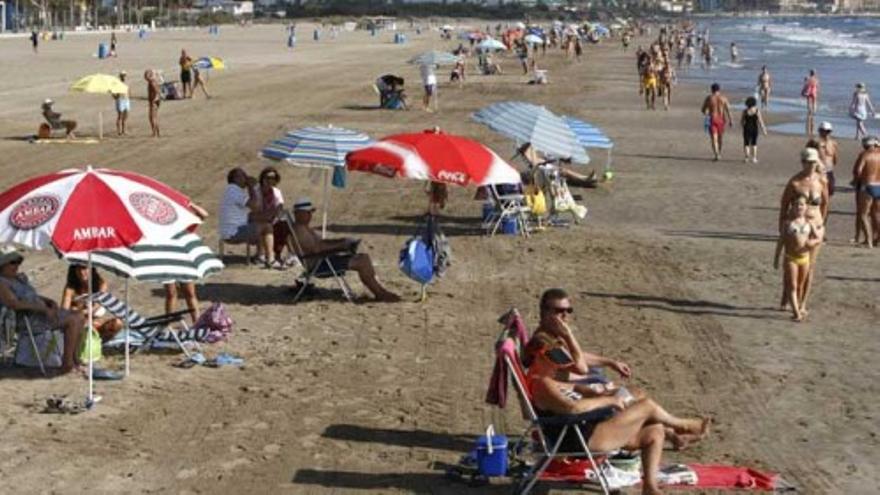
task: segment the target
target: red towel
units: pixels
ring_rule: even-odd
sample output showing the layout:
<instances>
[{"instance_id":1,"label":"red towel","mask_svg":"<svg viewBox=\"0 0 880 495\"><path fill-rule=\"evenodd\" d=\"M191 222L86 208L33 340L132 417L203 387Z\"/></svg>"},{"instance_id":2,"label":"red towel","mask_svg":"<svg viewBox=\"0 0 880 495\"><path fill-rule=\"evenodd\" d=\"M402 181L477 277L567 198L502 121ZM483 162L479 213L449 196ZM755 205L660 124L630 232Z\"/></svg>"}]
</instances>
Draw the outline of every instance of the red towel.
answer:
<instances>
[{"instance_id":1,"label":"red towel","mask_svg":"<svg viewBox=\"0 0 880 495\"><path fill-rule=\"evenodd\" d=\"M698 479L697 488L705 488L722 489L726 488L747 489L759 491L773 491L776 487L778 477L777 473L762 472L749 468L743 468L734 466L689 464L688 466L696 472Z\"/></svg>"},{"instance_id":2,"label":"red towel","mask_svg":"<svg viewBox=\"0 0 880 495\"><path fill-rule=\"evenodd\" d=\"M506 405L508 386L508 370L504 358L505 355L515 362L518 358L518 349L514 348L514 343L509 339L505 339L501 347L496 350L496 360L490 380L485 401L490 404L496 405L503 409ZM515 333L513 336L517 341L517 345L524 346L528 339L528 332L524 322L518 312L513 311L506 323L506 331L513 329Z\"/></svg>"}]
</instances>

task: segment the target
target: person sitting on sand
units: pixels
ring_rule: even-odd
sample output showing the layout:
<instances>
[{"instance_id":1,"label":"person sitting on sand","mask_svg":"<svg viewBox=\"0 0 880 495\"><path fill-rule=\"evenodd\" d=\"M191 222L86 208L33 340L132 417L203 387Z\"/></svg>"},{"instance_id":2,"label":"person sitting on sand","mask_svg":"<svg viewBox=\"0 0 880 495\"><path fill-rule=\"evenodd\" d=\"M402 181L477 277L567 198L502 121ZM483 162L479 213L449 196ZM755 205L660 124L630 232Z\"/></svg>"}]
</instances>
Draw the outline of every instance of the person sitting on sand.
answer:
<instances>
[{"instance_id":1,"label":"person sitting on sand","mask_svg":"<svg viewBox=\"0 0 880 495\"><path fill-rule=\"evenodd\" d=\"M606 452L620 449L641 450L643 475L642 494L660 495L657 478L667 427L677 433L703 439L708 435L711 421L707 418L680 418L671 414L651 399L637 399L616 395L596 397L576 391L573 383L559 380L558 376L571 366L571 359L562 346L547 345L538 352L528 371L527 386L533 398L533 403L538 417L551 417L557 415L572 415L607 409L610 417L598 423L586 423L577 425L590 450ZM565 451L572 451L578 448L577 437L568 433L562 444ZM548 427L551 436L556 428ZM576 442L571 448L567 445L572 441Z\"/></svg>"},{"instance_id":2,"label":"person sitting on sand","mask_svg":"<svg viewBox=\"0 0 880 495\"><path fill-rule=\"evenodd\" d=\"M219 218L219 231L222 241L233 244L238 243L256 244L260 252L264 253L265 257L257 260L262 262L266 268L271 268L272 260L268 258L273 252L273 230L269 220L277 214L267 215L263 213L257 190L257 179L248 176L244 170L238 167L231 170L227 176L227 186L221 200Z\"/></svg>"},{"instance_id":3,"label":"person sitting on sand","mask_svg":"<svg viewBox=\"0 0 880 495\"><path fill-rule=\"evenodd\" d=\"M793 313L792 319L799 322L804 321L807 314L805 296L807 280L811 267L811 250L822 242L821 230L817 230L807 217L808 205L808 200L806 196L799 196L793 204L777 243L776 252L774 258L774 268L779 269L779 260L784 248L785 258L783 284L787 302Z\"/></svg>"},{"instance_id":4,"label":"person sitting on sand","mask_svg":"<svg viewBox=\"0 0 880 495\"><path fill-rule=\"evenodd\" d=\"M75 138L74 130L77 126L77 122L73 120L61 120L61 113L55 112L52 107L54 103L52 99L46 99L42 105L42 115L52 129L65 129L66 134L66 138L71 139Z\"/></svg>"},{"instance_id":5,"label":"person sitting on sand","mask_svg":"<svg viewBox=\"0 0 880 495\"><path fill-rule=\"evenodd\" d=\"M322 253L330 253L330 262L335 270L352 270L357 272L362 282L370 291L378 301L389 302L395 302L400 301L400 297L382 286L377 278L372 260L367 253L358 253L354 254L360 241L348 238L342 239L324 239L309 226L315 210L309 198L302 198L297 200L293 207L294 219L294 233L307 269L311 268L315 260L307 259L311 255Z\"/></svg>"},{"instance_id":6,"label":"person sitting on sand","mask_svg":"<svg viewBox=\"0 0 880 495\"><path fill-rule=\"evenodd\" d=\"M81 363L77 362L75 354L80 345L83 329L85 325L83 318L78 312L70 312L62 309L52 300L38 295L36 290L29 282L27 276L18 272L24 256L12 246L2 246L0 250L0 305L20 314L27 314L31 329L35 334L60 328L64 334L64 343L61 372L66 373L74 370Z\"/></svg>"},{"instance_id":7,"label":"person sitting on sand","mask_svg":"<svg viewBox=\"0 0 880 495\"><path fill-rule=\"evenodd\" d=\"M63 290L60 304L62 309L72 311L79 311L82 315L84 321L88 321L88 303L86 299L80 297L89 295L89 271L87 266L79 264L69 265L65 286ZM93 326L98 332L103 340L108 340L114 337L124 326L122 320L107 314L106 310L99 305L93 304ZM91 274L91 292L108 292L108 287L106 282L96 269L92 267Z\"/></svg>"}]
</instances>

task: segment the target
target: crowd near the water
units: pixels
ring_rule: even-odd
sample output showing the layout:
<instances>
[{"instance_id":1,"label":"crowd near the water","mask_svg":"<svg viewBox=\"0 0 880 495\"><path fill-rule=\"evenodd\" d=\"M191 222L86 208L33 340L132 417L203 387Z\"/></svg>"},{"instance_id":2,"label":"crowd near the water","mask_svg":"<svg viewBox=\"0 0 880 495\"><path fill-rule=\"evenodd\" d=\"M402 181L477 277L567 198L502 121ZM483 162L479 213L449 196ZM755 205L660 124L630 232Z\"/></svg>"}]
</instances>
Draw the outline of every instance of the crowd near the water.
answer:
<instances>
[{"instance_id":1,"label":"crowd near the water","mask_svg":"<svg viewBox=\"0 0 880 495\"><path fill-rule=\"evenodd\" d=\"M773 264L778 269L782 258L783 278L783 292L780 308L792 310L794 320L803 321L808 313L808 303L818 258L826 239L826 226L837 181L836 173L839 159L839 144L832 136L835 128L829 121L820 122L816 133L815 119L820 92L820 81L816 69L809 69L800 92L806 108L805 131L808 140L800 152L801 170L788 181L781 198L778 219L779 238ZM708 30L701 30L688 22L677 25L661 26L657 39L646 49L638 47L636 54L640 93L644 94L647 109L654 110L656 96L664 97L664 106L668 110L674 73L670 54L674 53L679 68L693 65L696 48L700 47L703 69L711 69L715 51L711 43ZM863 148L852 168L851 183L855 192L856 213L852 243L872 247L880 242L880 138L866 134L865 121L874 115L874 108L864 82L856 83L849 111L856 125L855 139L860 140ZM739 124L742 130L744 162L758 164L757 146L759 134L767 135L764 113L769 111L773 83L769 68L765 64L758 75L754 94L745 98ZM735 127L730 102L719 83L714 82L701 108L715 163L722 159L725 129ZM740 55L736 43L731 43L730 60L735 63Z\"/></svg>"}]
</instances>

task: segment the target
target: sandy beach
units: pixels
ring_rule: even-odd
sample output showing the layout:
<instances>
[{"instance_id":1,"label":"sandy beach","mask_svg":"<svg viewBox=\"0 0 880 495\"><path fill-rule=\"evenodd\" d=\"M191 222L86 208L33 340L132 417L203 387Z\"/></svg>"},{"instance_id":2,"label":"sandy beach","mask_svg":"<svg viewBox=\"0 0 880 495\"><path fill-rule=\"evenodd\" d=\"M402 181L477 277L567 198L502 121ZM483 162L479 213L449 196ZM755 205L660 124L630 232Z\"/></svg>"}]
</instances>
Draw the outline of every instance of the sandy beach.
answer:
<instances>
[{"instance_id":1,"label":"sandy beach","mask_svg":"<svg viewBox=\"0 0 880 495\"><path fill-rule=\"evenodd\" d=\"M243 247L231 248L227 268L198 287L201 300L224 302L236 323L230 342L209 347L207 352L229 351L247 360L243 368L174 368L178 355L136 355L129 380L97 385L103 400L94 411L74 416L38 414L47 396L63 392L80 398L87 386L81 375L46 379L16 369L0 371L0 493L173 493L177 494L510 493L509 484L472 488L444 479L444 468L460 459L487 424L514 436L525 426L515 404L502 411L484 403L500 313L517 306L534 326L539 294L554 285L574 293L574 320L580 342L589 349L626 360L634 369L633 381L677 414L709 414L716 419L711 438L688 451L664 454L664 461L736 464L776 471L806 494L879 493L880 375L875 359L880 351L880 265L877 252L850 246L855 211L848 173L858 151L855 141L841 137L841 164L808 322L796 325L778 307L782 275L772 267L779 196L788 178L797 171L802 137L772 134L761 141L759 165L742 163L740 128L729 131L725 160L713 164L699 109L705 89L678 85L671 110L647 112L638 94L634 55L612 42L587 47L582 63L569 62L556 50L537 60L549 70L550 86L529 86L512 54L502 58L505 76L469 76L463 89L448 84L442 70L438 114L421 112L418 69L404 62L424 50L455 48L431 31L394 45L390 34L346 33L314 43L309 25L299 25L297 49L288 50L283 26L224 27L216 38L203 30L157 32L140 41L134 32L119 35L119 58L95 59L98 37L78 36L42 44L36 56L25 39L0 39L0 166L3 189L35 174L90 165L138 171L177 187L213 214L198 231L213 248L217 242L217 209L228 169L239 165L255 176L265 164L256 155L266 142L293 128L328 124L361 130L375 137L437 127L482 141L506 158L514 154L513 143L469 119L472 112L494 101L525 100L595 123L614 139L614 180L595 190L579 191L590 211L586 222L568 229L551 229L529 238L479 235L480 202L472 200L474 189L453 188L442 225L451 239L454 261L446 277L430 289L427 303L415 303L418 287L396 267L398 250L413 232L426 203L422 184L352 173L346 189L331 191L330 234L361 237L383 281L407 301L399 304L346 303L336 291L294 305L289 291L297 272L263 270L243 264ZM225 58L229 69L211 73L207 85L215 98L163 102L160 111L163 138L149 138L143 70L154 67L176 80L179 50ZM132 85L131 137L110 136L115 118L111 97L67 92L78 75L127 69ZM40 102L53 97L56 110L79 120L82 136L94 135L100 110L108 137L100 144L31 144L25 139L38 128ZM51 252L30 253L22 267L44 296L59 297L66 267ZM372 80L389 71L403 75L414 109L407 112L376 111ZM320 185L310 181L307 170L284 166L280 186L288 203L300 196L320 197ZM132 284L131 301L143 313L160 312L164 300L161 285ZM601 168L605 157L599 151L588 168ZM113 292L122 293L123 281L111 278ZM352 286L363 296L367 290L352 276Z\"/></svg>"}]
</instances>

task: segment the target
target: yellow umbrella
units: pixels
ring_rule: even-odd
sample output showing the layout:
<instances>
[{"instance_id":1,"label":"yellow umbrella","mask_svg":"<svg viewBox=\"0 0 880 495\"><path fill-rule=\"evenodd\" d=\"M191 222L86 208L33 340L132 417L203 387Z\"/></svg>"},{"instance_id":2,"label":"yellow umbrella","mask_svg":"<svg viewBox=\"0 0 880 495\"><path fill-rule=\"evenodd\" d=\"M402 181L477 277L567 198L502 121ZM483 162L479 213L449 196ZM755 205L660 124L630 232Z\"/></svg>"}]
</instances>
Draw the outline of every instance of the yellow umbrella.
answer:
<instances>
[{"instance_id":1,"label":"yellow umbrella","mask_svg":"<svg viewBox=\"0 0 880 495\"><path fill-rule=\"evenodd\" d=\"M73 84L70 88L71 91L75 91L91 93L103 93L120 94L128 92L128 86L117 77L105 74L94 74L84 77Z\"/></svg>"},{"instance_id":2,"label":"yellow umbrella","mask_svg":"<svg viewBox=\"0 0 880 495\"><path fill-rule=\"evenodd\" d=\"M117 77L99 73L86 76L80 79L70 87L71 91L102 94L127 94L128 90L128 86ZM103 123L102 114L99 110L99 139L103 139Z\"/></svg>"}]
</instances>

